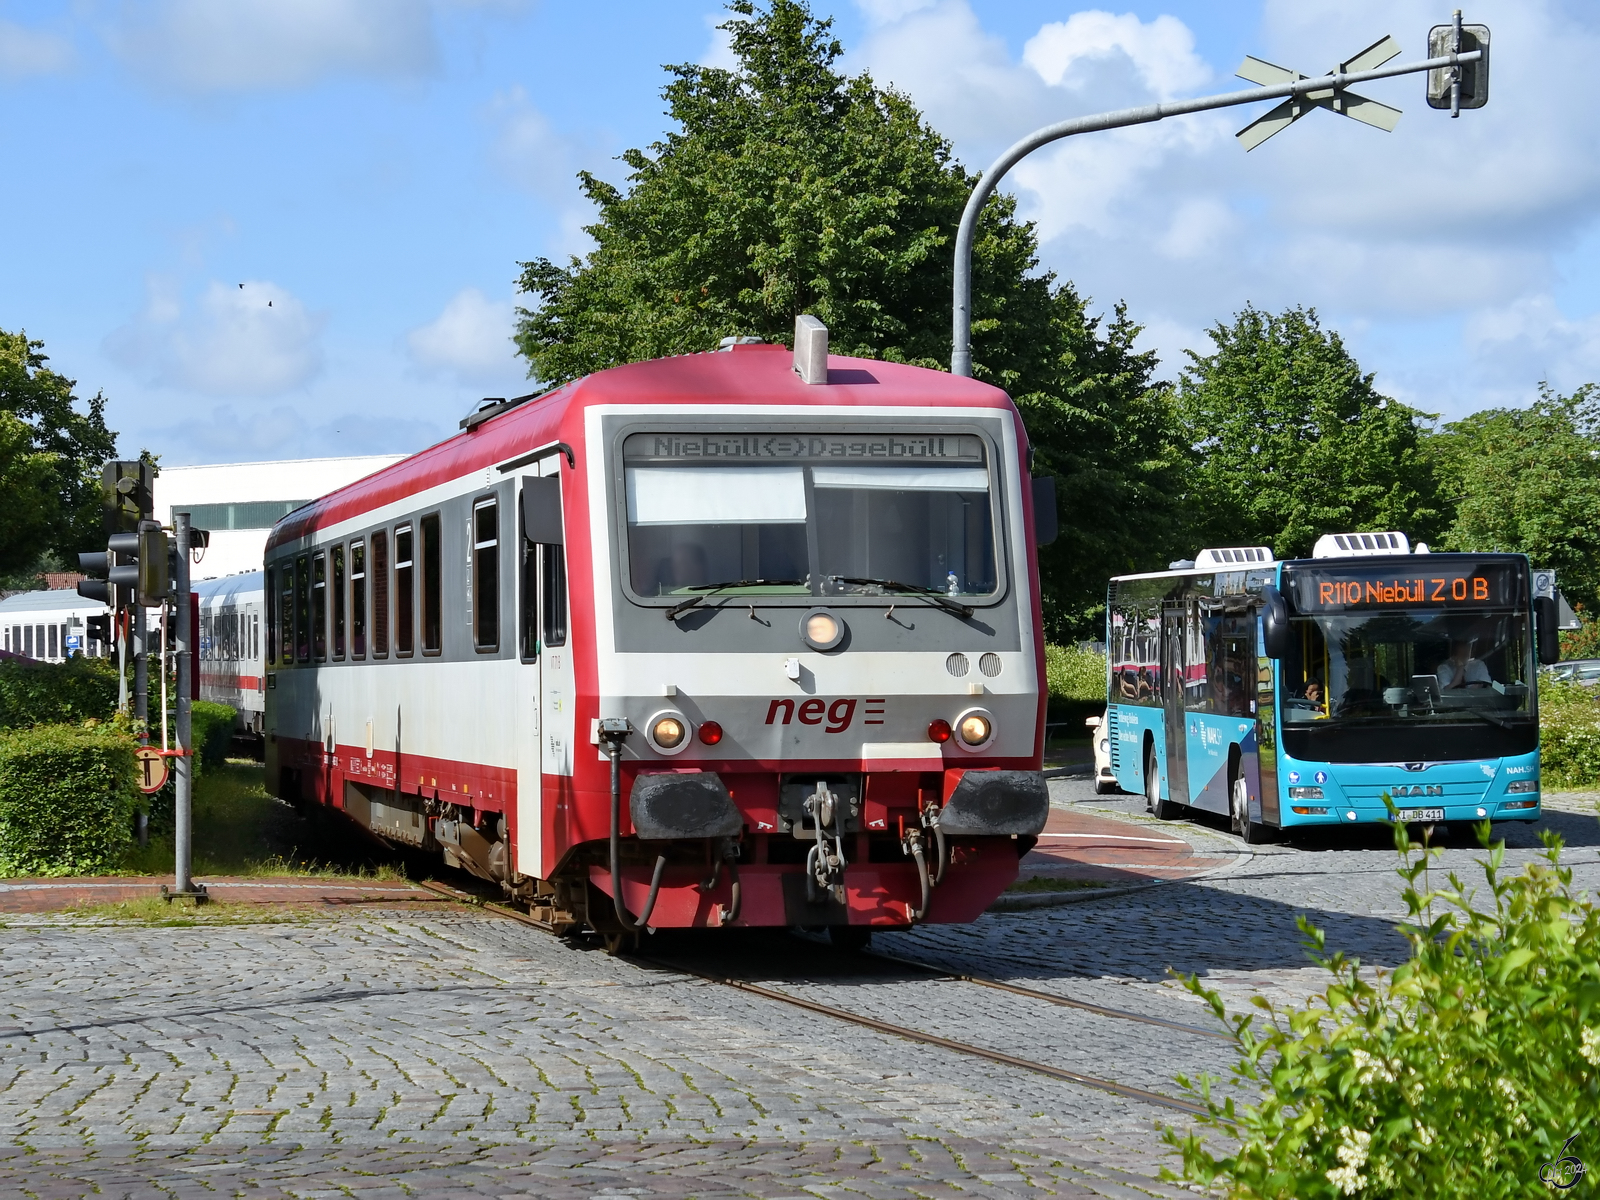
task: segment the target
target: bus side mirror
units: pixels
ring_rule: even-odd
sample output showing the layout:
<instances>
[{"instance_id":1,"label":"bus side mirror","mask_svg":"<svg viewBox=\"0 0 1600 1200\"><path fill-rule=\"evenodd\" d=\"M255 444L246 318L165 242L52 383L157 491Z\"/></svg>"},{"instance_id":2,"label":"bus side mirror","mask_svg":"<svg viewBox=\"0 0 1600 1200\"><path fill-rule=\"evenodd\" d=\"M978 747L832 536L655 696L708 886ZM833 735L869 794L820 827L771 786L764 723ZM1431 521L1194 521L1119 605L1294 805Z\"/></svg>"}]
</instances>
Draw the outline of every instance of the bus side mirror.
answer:
<instances>
[{"instance_id":1,"label":"bus side mirror","mask_svg":"<svg viewBox=\"0 0 1600 1200\"><path fill-rule=\"evenodd\" d=\"M1031 477L1035 544L1041 547L1053 543L1058 536L1059 528L1055 478L1048 476Z\"/></svg>"},{"instance_id":2,"label":"bus side mirror","mask_svg":"<svg viewBox=\"0 0 1600 1200\"><path fill-rule=\"evenodd\" d=\"M1556 600L1548 596L1534 597L1533 604L1539 662L1549 666L1561 660L1561 650L1559 640L1559 612Z\"/></svg>"},{"instance_id":3,"label":"bus side mirror","mask_svg":"<svg viewBox=\"0 0 1600 1200\"><path fill-rule=\"evenodd\" d=\"M1290 629L1287 605L1280 591L1271 585L1262 588L1263 645L1266 655L1274 660L1285 658L1290 646Z\"/></svg>"}]
</instances>

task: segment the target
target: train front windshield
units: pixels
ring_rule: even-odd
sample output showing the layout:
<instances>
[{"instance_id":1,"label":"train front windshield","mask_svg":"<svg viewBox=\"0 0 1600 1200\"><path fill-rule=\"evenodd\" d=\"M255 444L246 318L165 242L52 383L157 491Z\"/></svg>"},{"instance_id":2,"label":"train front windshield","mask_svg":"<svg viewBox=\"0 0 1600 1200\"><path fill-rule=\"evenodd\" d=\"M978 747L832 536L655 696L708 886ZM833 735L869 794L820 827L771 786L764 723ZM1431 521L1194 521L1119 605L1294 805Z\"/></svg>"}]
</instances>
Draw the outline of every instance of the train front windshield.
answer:
<instances>
[{"instance_id":1,"label":"train front windshield","mask_svg":"<svg viewBox=\"0 0 1600 1200\"><path fill-rule=\"evenodd\" d=\"M625 447L629 574L636 595L670 595L741 580L749 592L843 595L880 593L889 582L957 596L988 596L998 590L990 475L980 441L974 437L742 437L727 434L711 438L635 434ZM707 444L757 448L733 462L707 463L703 457L669 457L661 452L689 445L701 450ZM922 452L911 460L851 452L877 444ZM790 451L797 462L752 462L762 448Z\"/></svg>"},{"instance_id":2,"label":"train front windshield","mask_svg":"<svg viewBox=\"0 0 1600 1200\"><path fill-rule=\"evenodd\" d=\"M1290 651L1279 665L1280 704L1286 744L1301 736L1327 742L1343 733L1395 731L1403 737L1368 743L1369 753L1380 759L1458 757L1463 734L1478 741L1484 756L1530 751L1536 743L1534 700L1535 647L1523 571L1505 562L1408 565L1402 571L1360 566L1289 567L1283 580L1292 611ZM1300 750L1306 758L1318 757L1309 744Z\"/></svg>"}]
</instances>

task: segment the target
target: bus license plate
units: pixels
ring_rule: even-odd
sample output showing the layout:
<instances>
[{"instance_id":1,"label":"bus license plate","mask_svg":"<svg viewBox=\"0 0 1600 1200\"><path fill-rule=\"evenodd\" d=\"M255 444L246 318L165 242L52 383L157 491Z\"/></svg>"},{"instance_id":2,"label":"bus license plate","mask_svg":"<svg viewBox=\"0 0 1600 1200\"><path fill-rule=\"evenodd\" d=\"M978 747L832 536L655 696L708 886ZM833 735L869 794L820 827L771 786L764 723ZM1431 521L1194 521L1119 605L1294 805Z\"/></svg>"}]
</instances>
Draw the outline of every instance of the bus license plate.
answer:
<instances>
[{"instance_id":1,"label":"bus license plate","mask_svg":"<svg viewBox=\"0 0 1600 1200\"><path fill-rule=\"evenodd\" d=\"M1436 823L1445 821L1445 810L1441 808L1427 808L1425 809L1405 809L1399 810L1399 821L1407 823Z\"/></svg>"}]
</instances>

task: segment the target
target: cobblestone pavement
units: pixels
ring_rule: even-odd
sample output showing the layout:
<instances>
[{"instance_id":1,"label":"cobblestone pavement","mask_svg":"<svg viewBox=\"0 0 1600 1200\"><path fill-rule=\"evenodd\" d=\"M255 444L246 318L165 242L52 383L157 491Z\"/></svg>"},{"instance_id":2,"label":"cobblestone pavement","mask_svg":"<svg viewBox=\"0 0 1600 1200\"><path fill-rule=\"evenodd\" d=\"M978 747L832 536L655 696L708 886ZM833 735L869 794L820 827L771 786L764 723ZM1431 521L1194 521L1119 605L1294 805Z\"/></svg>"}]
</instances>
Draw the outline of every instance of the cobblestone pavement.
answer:
<instances>
[{"instance_id":1,"label":"cobblestone pavement","mask_svg":"<svg viewBox=\"0 0 1600 1200\"><path fill-rule=\"evenodd\" d=\"M660 968L574 947L517 924L466 909L354 907L287 926L113 927L9 913L0 932L0 1196L470 1197L669 1196L849 1197L1176 1194L1154 1178L1164 1158L1155 1126L1184 1116L1130 1099L863 1029ZM974 925L879 938L878 950L995 976L1110 1007L1206 1025L1200 1005L1172 983L1167 970L1200 971L1235 1006L1257 993L1295 1001L1317 986L1292 924L1302 912L1327 929L1330 944L1384 965L1404 951L1391 927L1400 911L1393 853L1380 834L1343 832L1250 849L1206 823L1161 823L1206 856L1240 855L1237 866L1206 876L1049 909L990 915ZM1226 1043L925 976L778 934L669 942L667 948L815 1000L1169 1094L1173 1072L1226 1069ZM1600 823L1585 800L1550 805L1541 826L1561 832L1581 886L1600 884ZM1142 828L1142 798L1095 798L1087 781L1056 780L1055 802ZM1503 825L1514 864L1537 852L1535 830ZM1467 868L1476 847L1449 841L1444 865Z\"/></svg>"}]
</instances>

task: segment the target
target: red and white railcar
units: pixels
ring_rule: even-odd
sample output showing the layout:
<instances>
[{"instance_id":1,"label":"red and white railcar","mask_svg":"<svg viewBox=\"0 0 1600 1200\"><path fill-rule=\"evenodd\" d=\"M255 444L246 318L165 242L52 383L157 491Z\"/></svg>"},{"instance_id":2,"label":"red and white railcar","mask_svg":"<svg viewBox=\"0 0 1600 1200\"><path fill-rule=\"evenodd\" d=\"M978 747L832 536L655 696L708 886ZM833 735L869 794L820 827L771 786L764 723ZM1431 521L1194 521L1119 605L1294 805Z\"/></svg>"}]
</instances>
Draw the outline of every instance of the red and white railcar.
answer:
<instances>
[{"instance_id":1,"label":"red and white railcar","mask_svg":"<svg viewBox=\"0 0 1600 1200\"><path fill-rule=\"evenodd\" d=\"M998 388L931 370L824 355L801 362L780 345L735 344L725 350L615 367L528 399L485 406L454 437L300 509L277 524L266 546L268 787L285 800L334 806L388 840L430 850L493 881L559 929L763 925L833 926L841 935L926 921L970 921L1010 883L1048 812L1041 766L1044 700L1033 494L1050 496L1039 526L1054 528L1053 487L1029 478L1026 433L1012 401Z\"/></svg>"}]
</instances>

